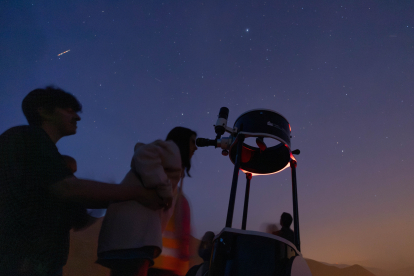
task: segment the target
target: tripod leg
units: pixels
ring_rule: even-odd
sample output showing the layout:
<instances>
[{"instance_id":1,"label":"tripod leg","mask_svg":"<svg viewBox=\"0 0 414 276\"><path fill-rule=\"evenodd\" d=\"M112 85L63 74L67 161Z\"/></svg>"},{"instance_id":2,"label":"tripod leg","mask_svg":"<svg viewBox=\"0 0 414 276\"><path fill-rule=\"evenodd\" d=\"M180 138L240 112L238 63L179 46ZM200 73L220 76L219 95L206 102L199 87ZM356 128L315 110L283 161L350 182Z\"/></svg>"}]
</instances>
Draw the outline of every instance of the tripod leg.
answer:
<instances>
[{"instance_id":1,"label":"tripod leg","mask_svg":"<svg viewBox=\"0 0 414 276\"><path fill-rule=\"evenodd\" d=\"M230 227L231 229L232 223L234 210L235 200L237 188L238 176L240 168L242 149L243 144L245 137L243 134L239 134L237 138L238 139L237 144L237 149L234 168L230 197L227 216L226 223L226 227Z\"/></svg>"},{"instance_id":2,"label":"tripod leg","mask_svg":"<svg viewBox=\"0 0 414 276\"><path fill-rule=\"evenodd\" d=\"M252 178L252 174L250 173L246 173L246 186L245 197L243 215L242 226L242 230L246 230L247 216L249 200L250 184L250 182Z\"/></svg>"},{"instance_id":3,"label":"tripod leg","mask_svg":"<svg viewBox=\"0 0 414 276\"><path fill-rule=\"evenodd\" d=\"M294 243L297 249L300 251L300 240L299 225L298 204L297 188L296 173L296 169L297 163L295 160L291 159L290 163L292 180L292 185L293 205L293 210L294 216L293 214L294 224Z\"/></svg>"}]
</instances>

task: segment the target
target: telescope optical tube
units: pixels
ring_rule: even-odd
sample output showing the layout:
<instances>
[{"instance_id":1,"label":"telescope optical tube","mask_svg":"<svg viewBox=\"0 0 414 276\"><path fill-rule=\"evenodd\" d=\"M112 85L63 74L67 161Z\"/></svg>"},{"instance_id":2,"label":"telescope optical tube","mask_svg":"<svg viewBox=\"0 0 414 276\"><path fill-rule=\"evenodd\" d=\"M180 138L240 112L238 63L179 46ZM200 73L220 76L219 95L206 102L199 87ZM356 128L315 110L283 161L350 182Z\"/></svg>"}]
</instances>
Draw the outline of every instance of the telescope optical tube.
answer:
<instances>
[{"instance_id":1,"label":"telescope optical tube","mask_svg":"<svg viewBox=\"0 0 414 276\"><path fill-rule=\"evenodd\" d=\"M216 134L217 134L216 139L219 139L225 132L225 128L227 125L227 121L229 113L229 109L226 107L222 107L219 112L218 119L215 126L215 130Z\"/></svg>"}]
</instances>

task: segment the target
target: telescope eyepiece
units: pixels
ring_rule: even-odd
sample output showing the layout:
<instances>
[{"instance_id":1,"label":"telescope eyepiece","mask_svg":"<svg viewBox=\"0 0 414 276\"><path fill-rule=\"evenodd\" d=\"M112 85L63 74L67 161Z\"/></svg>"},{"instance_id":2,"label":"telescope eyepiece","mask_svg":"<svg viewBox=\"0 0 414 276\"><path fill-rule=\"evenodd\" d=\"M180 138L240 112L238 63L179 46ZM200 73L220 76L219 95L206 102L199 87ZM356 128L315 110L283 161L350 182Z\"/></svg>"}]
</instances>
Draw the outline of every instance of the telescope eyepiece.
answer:
<instances>
[{"instance_id":1,"label":"telescope eyepiece","mask_svg":"<svg viewBox=\"0 0 414 276\"><path fill-rule=\"evenodd\" d=\"M198 138L197 137L196 142L197 147L203 147L212 146L217 147L217 140L213 140L204 138Z\"/></svg>"}]
</instances>

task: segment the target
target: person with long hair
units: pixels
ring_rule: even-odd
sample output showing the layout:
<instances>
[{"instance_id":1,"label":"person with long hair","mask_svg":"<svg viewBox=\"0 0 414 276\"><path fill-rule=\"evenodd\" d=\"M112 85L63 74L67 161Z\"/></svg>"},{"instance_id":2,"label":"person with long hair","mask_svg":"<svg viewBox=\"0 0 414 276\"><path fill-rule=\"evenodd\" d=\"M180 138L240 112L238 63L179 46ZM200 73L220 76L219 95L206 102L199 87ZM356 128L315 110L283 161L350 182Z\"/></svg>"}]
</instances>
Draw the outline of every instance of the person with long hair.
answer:
<instances>
[{"instance_id":1,"label":"person with long hair","mask_svg":"<svg viewBox=\"0 0 414 276\"><path fill-rule=\"evenodd\" d=\"M135 201L117 202L110 205L103 222L98 241L98 258L97 263L111 269L111 276L146 276L148 269L153 263L153 259L160 255L162 248L162 235L173 212L179 191L178 184L183 181L185 173L190 176L189 172L191 168L191 159L197 147L195 143L196 132L184 127L176 127L169 132L165 141L159 140L149 144L139 143L135 145L133 157L131 163L131 168L120 185L139 185L149 189L155 189L164 204L164 208L160 210L152 210Z\"/></svg>"}]
</instances>

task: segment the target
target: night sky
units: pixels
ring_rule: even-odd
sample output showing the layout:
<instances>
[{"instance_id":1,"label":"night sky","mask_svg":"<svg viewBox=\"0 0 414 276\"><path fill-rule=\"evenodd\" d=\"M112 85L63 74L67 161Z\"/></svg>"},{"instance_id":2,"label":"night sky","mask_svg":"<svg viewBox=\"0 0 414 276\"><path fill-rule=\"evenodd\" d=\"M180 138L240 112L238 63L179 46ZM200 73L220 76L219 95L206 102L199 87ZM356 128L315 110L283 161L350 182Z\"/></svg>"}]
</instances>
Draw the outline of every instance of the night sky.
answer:
<instances>
[{"instance_id":1,"label":"night sky","mask_svg":"<svg viewBox=\"0 0 414 276\"><path fill-rule=\"evenodd\" d=\"M331 263L359 264L394 269L413 265L414 229L414 2L410 1L113 1L0 1L0 133L15 125L27 124L21 109L21 101L27 93L36 88L55 85L75 95L83 106L77 134L60 140L57 145L61 153L73 156L78 162L78 177L116 183L120 182L128 170L135 143L163 139L174 126L184 126L196 130L200 137L215 138L214 125L220 108L225 105L230 111L228 125L232 126L238 116L249 110L259 108L275 110L286 117L292 128L292 149L299 149L297 173L302 251L304 257ZM193 236L199 238L208 230L219 232L225 225L233 168L229 158L221 155L221 149L199 148L192 160L191 178L185 177L184 190L191 204ZM292 212L291 181L289 169L273 176L254 176L252 181L247 229L263 231L266 223L278 223L281 212ZM233 226L240 229L246 177L240 173Z\"/></svg>"}]
</instances>

